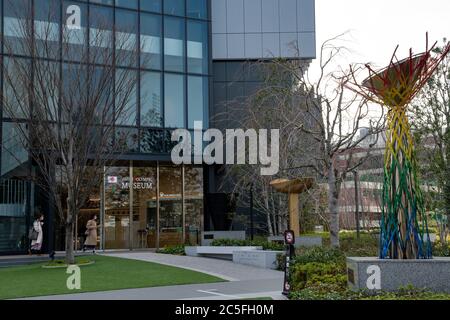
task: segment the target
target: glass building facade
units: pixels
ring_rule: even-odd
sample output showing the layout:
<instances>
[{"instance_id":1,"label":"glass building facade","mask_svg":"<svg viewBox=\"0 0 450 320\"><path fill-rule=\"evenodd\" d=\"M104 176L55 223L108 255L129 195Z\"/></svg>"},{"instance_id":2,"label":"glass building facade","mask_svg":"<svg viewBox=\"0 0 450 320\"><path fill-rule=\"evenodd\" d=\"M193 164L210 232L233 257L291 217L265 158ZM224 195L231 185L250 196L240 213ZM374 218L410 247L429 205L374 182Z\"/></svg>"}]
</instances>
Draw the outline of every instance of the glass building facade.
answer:
<instances>
[{"instance_id":1,"label":"glass building facade","mask_svg":"<svg viewBox=\"0 0 450 320\"><path fill-rule=\"evenodd\" d=\"M202 229L203 207L203 167L171 167L169 154L173 145L170 140L172 131L177 128L193 129L194 121L203 121L204 129L208 127L210 97L211 45L210 0L0 0L1 49L2 63L6 64L8 59L17 59L33 67L42 59L59 64L63 79L65 66L77 63L83 50L115 50L117 58L128 47L121 42L124 34L139 51L138 57L115 60L116 73L126 69L136 80L137 85L132 92L131 103L137 107L130 114L116 121L116 135L126 131L128 137L126 144L127 152L121 156L121 167L105 168L105 177L80 214L77 233L82 234L88 214L98 211L103 224L99 241L102 248L145 248L197 241L197 233ZM21 115L7 114L2 107L1 138L0 221L0 253L24 252L27 248L27 230L36 207L52 211L46 204L45 194L27 178L36 171L26 150L22 147L15 122ZM23 37L18 31L22 20L32 17L36 41L37 52L34 56L27 52ZM80 28L69 34L66 28L67 21L77 9L80 14ZM12 99L11 81L3 81L3 72L0 78L4 99ZM60 250L63 237L56 224L50 232L55 234L55 248ZM101 44L91 41L101 32L110 36L109 40ZM48 32L45 38L51 50L40 50L41 33ZM16 89L27 95L26 86L17 79ZM103 61L90 61L101 67ZM65 45L71 50L60 50Z\"/></svg>"}]
</instances>

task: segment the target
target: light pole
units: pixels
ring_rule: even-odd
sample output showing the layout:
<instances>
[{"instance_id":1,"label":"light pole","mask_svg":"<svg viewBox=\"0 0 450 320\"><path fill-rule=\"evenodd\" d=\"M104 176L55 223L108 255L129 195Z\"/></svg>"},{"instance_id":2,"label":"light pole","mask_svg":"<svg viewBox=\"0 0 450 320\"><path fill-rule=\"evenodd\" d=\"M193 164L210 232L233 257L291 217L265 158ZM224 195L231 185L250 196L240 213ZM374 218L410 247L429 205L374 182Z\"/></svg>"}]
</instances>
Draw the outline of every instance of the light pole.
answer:
<instances>
[{"instance_id":1,"label":"light pole","mask_svg":"<svg viewBox=\"0 0 450 320\"><path fill-rule=\"evenodd\" d=\"M355 197L355 215L356 225L357 239L360 239L360 227L359 222L360 224L359 213L359 197L358 184L359 176L358 178L358 173L355 169L354 173L354 177Z\"/></svg>"},{"instance_id":2,"label":"light pole","mask_svg":"<svg viewBox=\"0 0 450 320\"><path fill-rule=\"evenodd\" d=\"M254 225L253 208L253 186L254 186L253 182L251 183L250 184L250 227L251 241L255 240L254 239Z\"/></svg>"}]
</instances>

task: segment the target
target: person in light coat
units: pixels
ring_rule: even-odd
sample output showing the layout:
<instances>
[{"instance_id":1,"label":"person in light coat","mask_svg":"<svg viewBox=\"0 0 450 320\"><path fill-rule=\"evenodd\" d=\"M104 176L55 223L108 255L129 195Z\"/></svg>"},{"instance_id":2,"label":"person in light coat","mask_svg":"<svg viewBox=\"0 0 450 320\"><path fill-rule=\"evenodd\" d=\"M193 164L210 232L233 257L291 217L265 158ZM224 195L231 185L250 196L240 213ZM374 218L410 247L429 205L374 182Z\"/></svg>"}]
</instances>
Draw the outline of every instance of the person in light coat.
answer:
<instances>
[{"instance_id":1,"label":"person in light coat","mask_svg":"<svg viewBox=\"0 0 450 320\"><path fill-rule=\"evenodd\" d=\"M85 232L86 238L83 248L83 251L90 250L92 250L94 254L97 244L97 221L96 223L97 216L94 214L91 219L87 222L86 227L86 234Z\"/></svg>"},{"instance_id":2,"label":"person in light coat","mask_svg":"<svg viewBox=\"0 0 450 320\"><path fill-rule=\"evenodd\" d=\"M37 239L33 240L32 241L31 243L30 254L36 253L40 255L42 247L44 234L43 236L43 233L44 215L40 213L36 214L36 218L33 223L33 227L34 231L37 233Z\"/></svg>"}]
</instances>

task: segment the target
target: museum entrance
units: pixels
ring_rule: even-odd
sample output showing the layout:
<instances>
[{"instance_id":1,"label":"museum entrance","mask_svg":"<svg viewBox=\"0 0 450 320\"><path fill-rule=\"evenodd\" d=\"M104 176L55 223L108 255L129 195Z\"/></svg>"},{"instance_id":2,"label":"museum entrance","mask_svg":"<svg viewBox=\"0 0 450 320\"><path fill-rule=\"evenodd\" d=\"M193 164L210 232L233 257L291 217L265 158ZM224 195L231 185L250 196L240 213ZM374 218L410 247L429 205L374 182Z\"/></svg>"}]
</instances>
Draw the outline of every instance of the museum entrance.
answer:
<instances>
[{"instance_id":1,"label":"museum entrance","mask_svg":"<svg viewBox=\"0 0 450 320\"><path fill-rule=\"evenodd\" d=\"M200 234L202 229L203 213L203 169L199 167L156 164L152 166L131 163L130 166L110 167L106 168L103 183L103 192L100 191L99 219L99 248L106 249L139 249L158 248L183 244L196 245L200 242ZM93 214L97 207L85 211Z\"/></svg>"}]
</instances>

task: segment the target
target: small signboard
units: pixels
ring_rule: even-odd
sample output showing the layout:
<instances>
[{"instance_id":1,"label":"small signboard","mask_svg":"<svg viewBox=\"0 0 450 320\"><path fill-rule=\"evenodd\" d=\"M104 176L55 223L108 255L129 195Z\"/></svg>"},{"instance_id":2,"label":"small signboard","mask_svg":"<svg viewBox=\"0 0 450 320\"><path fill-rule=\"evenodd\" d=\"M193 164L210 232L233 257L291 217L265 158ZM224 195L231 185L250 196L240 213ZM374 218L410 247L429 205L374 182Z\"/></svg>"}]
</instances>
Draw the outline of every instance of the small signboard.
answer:
<instances>
[{"instance_id":1,"label":"small signboard","mask_svg":"<svg viewBox=\"0 0 450 320\"><path fill-rule=\"evenodd\" d=\"M286 230L284 234L285 246L285 272L284 277L283 290L282 294L287 296L289 294L290 290L290 264L291 260L295 257L295 246L294 248L295 240L295 235L294 231L290 230Z\"/></svg>"}]
</instances>

